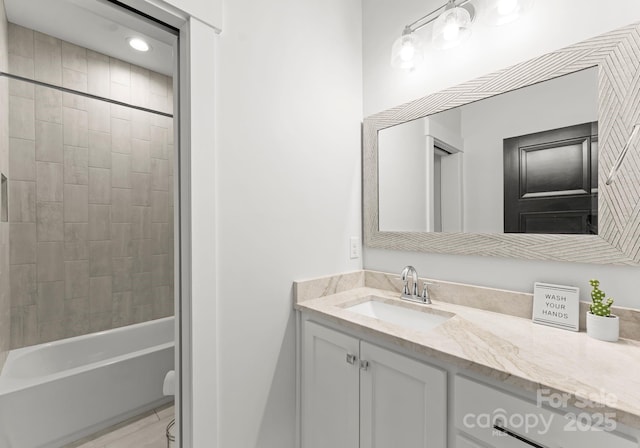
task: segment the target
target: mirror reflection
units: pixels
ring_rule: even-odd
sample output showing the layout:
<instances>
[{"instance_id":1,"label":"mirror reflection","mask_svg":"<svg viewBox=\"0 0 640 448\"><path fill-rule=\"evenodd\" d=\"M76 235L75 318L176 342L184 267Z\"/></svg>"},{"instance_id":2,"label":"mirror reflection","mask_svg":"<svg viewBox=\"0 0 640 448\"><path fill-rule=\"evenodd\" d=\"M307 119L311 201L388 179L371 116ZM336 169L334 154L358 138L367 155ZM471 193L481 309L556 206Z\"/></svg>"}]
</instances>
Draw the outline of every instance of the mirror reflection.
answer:
<instances>
[{"instance_id":1,"label":"mirror reflection","mask_svg":"<svg viewBox=\"0 0 640 448\"><path fill-rule=\"evenodd\" d=\"M516 90L381 130L378 136L379 231L428 232L584 234L597 234L598 188L598 69L594 67L558 78Z\"/></svg>"}]
</instances>

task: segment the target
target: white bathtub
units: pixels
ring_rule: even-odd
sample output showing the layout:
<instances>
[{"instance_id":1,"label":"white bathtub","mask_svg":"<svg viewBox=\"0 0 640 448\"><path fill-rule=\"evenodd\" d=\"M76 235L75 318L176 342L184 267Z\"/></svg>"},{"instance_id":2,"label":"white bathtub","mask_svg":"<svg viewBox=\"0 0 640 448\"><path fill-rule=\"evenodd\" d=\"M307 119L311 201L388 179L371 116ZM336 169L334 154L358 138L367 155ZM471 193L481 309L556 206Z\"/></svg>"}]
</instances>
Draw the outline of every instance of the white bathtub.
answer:
<instances>
[{"instance_id":1,"label":"white bathtub","mask_svg":"<svg viewBox=\"0 0 640 448\"><path fill-rule=\"evenodd\" d=\"M162 390L164 375L174 368L174 317L157 320L11 351L0 376L0 448L48 448L59 447L169 401L173 397L163 397Z\"/></svg>"}]
</instances>

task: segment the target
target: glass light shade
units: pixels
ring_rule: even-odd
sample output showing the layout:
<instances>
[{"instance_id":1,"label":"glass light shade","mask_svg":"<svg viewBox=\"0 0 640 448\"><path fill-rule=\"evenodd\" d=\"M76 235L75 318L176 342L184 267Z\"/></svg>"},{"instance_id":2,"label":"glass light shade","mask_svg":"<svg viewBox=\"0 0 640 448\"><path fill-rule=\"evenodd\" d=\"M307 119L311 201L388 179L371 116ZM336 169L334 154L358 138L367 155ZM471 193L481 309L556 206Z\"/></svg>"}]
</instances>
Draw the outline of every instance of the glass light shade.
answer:
<instances>
[{"instance_id":1,"label":"glass light shade","mask_svg":"<svg viewBox=\"0 0 640 448\"><path fill-rule=\"evenodd\" d=\"M446 49L454 47L458 45L468 38L471 34L471 18L469 12L465 9L461 7L453 7L443 12L435 21L433 27L433 44L440 49Z\"/></svg>"},{"instance_id":2,"label":"glass light shade","mask_svg":"<svg viewBox=\"0 0 640 448\"><path fill-rule=\"evenodd\" d=\"M408 70L412 70L421 65L424 60L424 51L422 42L414 32L406 32L395 41L392 48L391 61L391 66L394 68L398 68Z\"/></svg>"},{"instance_id":3,"label":"glass light shade","mask_svg":"<svg viewBox=\"0 0 640 448\"><path fill-rule=\"evenodd\" d=\"M491 0L491 5L488 11L491 23L498 26L507 24L518 20L525 12L531 8L533 4L533 0Z\"/></svg>"}]
</instances>

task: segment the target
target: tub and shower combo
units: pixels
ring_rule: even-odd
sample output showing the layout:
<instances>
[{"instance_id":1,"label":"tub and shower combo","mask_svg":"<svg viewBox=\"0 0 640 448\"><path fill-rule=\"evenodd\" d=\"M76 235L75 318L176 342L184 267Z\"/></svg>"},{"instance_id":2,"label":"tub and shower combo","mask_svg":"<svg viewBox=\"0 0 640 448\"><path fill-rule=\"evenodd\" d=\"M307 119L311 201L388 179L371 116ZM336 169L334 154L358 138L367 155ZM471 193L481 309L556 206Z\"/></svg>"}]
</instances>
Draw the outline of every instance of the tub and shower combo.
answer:
<instances>
[{"instance_id":1,"label":"tub and shower combo","mask_svg":"<svg viewBox=\"0 0 640 448\"><path fill-rule=\"evenodd\" d=\"M174 368L174 317L169 317L152 321L19 349L11 351L0 376L0 448L40 448L59 447L170 401L172 397L163 396L162 386L165 374Z\"/></svg>"}]
</instances>

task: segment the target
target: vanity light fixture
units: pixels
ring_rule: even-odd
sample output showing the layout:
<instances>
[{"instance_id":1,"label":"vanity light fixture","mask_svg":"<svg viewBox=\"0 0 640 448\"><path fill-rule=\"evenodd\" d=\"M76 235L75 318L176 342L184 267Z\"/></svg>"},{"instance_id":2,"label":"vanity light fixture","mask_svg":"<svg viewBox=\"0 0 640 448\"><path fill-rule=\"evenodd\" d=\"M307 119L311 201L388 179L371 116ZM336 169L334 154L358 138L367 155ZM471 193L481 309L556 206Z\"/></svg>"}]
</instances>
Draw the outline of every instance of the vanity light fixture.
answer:
<instances>
[{"instance_id":1,"label":"vanity light fixture","mask_svg":"<svg viewBox=\"0 0 640 448\"><path fill-rule=\"evenodd\" d=\"M127 41L130 47L136 50L141 52L145 52L149 51L151 47L150 46L145 40L139 37L128 37Z\"/></svg>"},{"instance_id":2,"label":"vanity light fixture","mask_svg":"<svg viewBox=\"0 0 640 448\"><path fill-rule=\"evenodd\" d=\"M393 43L391 58L391 67L405 69L412 71L424 61L424 54L422 41L415 33L433 21L432 44L439 49L447 49L455 47L465 41L471 34L471 25L473 21L475 8L471 5L464 6L472 0L447 0L447 2L404 28L402 35ZM488 16L493 24L502 25L518 19L532 4L534 0L489 0Z\"/></svg>"}]
</instances>

